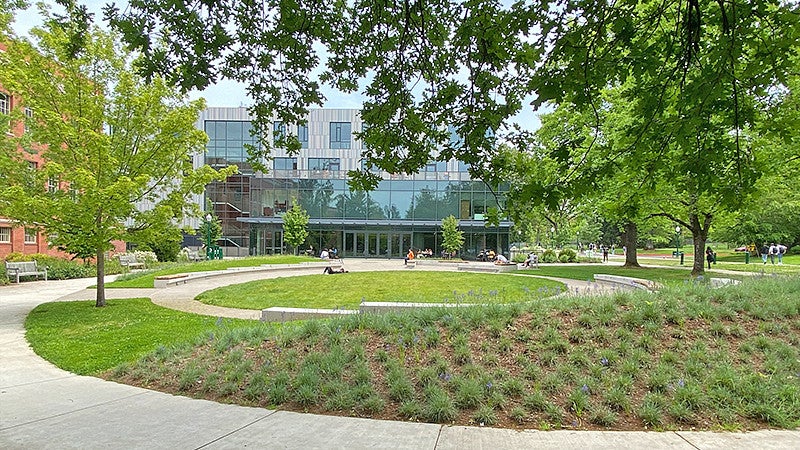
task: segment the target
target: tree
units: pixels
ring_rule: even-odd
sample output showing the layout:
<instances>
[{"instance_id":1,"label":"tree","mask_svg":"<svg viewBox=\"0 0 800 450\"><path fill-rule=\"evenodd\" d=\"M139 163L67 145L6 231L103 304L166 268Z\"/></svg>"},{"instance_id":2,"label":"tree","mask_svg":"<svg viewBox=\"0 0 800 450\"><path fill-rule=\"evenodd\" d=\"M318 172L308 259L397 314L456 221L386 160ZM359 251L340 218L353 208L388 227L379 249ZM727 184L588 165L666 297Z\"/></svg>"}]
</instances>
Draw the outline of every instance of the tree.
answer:
<instances>
[{"instance_id":1,"label":"tree","mask_svg":"<svg viewBox=\"0 0 800 450\"><path fill-rule=\"evenodd\" d=\"M800 3L781 0L650 0L636 1L550 0L504 4L494 0L464 2L455 0L386 2L377 0L289 2L219 0L205 3L201 14L186 4L169 0L134 0L124 15L110 7L106 13L131 43L148 55L147 73L168 73L185 87L202 87L222 76L250 82L254 116L266 130L276 113L286 122L301 121L307 105L320 102L319 83L326 83L349 92L362 88L366 99L361 116L367 126L361 133L367 163L393 173L414 172L429 161L457 158L471 166L470 172L493 186L500 180L486 167L498 156L497 135L509 128L525 97L535 95L534 106L572 104L590 117L586 123L598 132L606 89L620 89L617 102L625 102L630 127L609 150L608 160L623 154L640 163L634 173L645 173L643 205L662 204L669 208L655 212L692 230L695 248L703 246L713 218L741 207L761 173L751 139L761 114L785 88L787 76L796 71L795 55L800 47ZM351 182L368 189L379 181L373 173L351 172ZM581 162L564 176L595 169ZM596 132L584 148L602 145L602 135ZM321 67L317 47L328 52L327 67ZM636 227L626 226L626 240L633 243ZM632 226L640 215L637 207L627 219ZM569 197L556 193L538 193L562 201ZM696 275L704 270L700 260L693 269ZM315 69L322 70L319 78L308 77ZM266 14L270 22L251 20ZM461 139L451 139L450 126ZM653 198L649 197L651 188L660 188Z\"/></svg>"},{"instance_id":2,"label":"tree","mask_svg":"<svg viewBox=\"0 0 800 450\"><path fill-rule=\"evenodd\" d=\"M294 250L294 254L297 255L299 247L304 243L309 234L308 229L309 215L299 204L295 202L291 209L282 215L284 239Z\"/></svg>"},{"instance_id":3,"label":"tree","mask_svg":"<svg viewBox=\"0 0 800 450\"><path fill-rule=\"evenodd\" d=\"M45 11L45 28L31 30L36 45L22 39L10 40L7 51L0 55L0 84L20 97L33 112L29 132L18 138L5 135L2 161L11 171L5 173L0 188L0 213L24 225L41 227L48 233L53 244L73 253L83 254L91 250L97 262L97 307L105 306L105 252L111 249L111 241L124 239L127 233L126 220L139 230L166 221L152 220L156 217L180 218L187 214L197 214L197 207L188 201L190 195L202 192L207 183L233 172L234 168L216 171L207 166L193 169L191 154L203 151L207 136L193 127L199 112L204 106L202 101L189 102L159 77L146 81L137 76L131 66L131 55L116 52L119 45L110 34L88 25L86 11L69 2L67 17L54 17ZM25 152L40 154L45 162L39 170L29 170ZM22 120L21 111L14 111L11 120ZM140 202L150 207L136 209Z\"/></svg>"},{"instance_id":4,"label":"tree","mask_svg":"<svg viewBox=\"0 0 800 450\"><path fill-rule=\"evenodd\" d=\"M458 229L459 223L455 217L451 215L443 219L441 227L443 240L442 245L447 252L453 254L462 248L464 243L463 231Z\"/></svg>"}]
</instances>

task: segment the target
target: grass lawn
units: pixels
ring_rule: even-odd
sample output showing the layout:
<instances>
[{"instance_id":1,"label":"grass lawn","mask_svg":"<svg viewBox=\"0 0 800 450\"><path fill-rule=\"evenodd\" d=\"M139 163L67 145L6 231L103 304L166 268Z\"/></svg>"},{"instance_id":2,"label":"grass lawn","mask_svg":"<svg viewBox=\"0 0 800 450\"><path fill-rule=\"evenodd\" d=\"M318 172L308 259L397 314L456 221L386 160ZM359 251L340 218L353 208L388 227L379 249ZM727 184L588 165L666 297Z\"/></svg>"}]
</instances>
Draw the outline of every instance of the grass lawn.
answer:
<instances>
[{"instance_id":1,"label":"grass lawn","mask_svg":"<svg viewBox=\"0 0 800 450\"><path fill-rule=\"evenodd\" d=\"M262 309L275 306L331 309L336 308L357 309L361 301L420 302L479 303L506 303L530 300L550 295L563 288L562 284L554 281L509 275L472 273L423 271L417 272L398 271L394 272L362 272L337 275L312 275L262 280L218 288L201 294L196 298L201 302L214 305L247 309Z\"/></svg>"},{"instance_id":2,"label":"grass lawn","mask_svg":"<svg viewBox=\"0 0 800 450\"><path fill-rule=\"evenodd\" d=\"M105 308L96 308L93 301L47 303L37 307L28 316L25 323L26 337L37 354L63 369L77 374L90 375L107 370L122 363L134 361L142 356L159 348L193 340L207 332L217 332L233 327L252 326L252 321L225 319L220 321L216 318L180 312L154 305L149 299L133 299L119 300L109 299Z\"/></svg>"},{"instance_id":3,"label":"grass lawn","mask_svg":"<svg viewBox=\"0 0 800 450\"><path fill-rule=\"evenodd\" d=\"M304 256L282 255L271 255L267 256L258 256L234 259L213 260L181 264L169 264L164 267L152 270L134 272L121 276L114 282L106 283L106 288L152 288L154 284L154 278L158 276L184 273L222 270L237 267L250 267L268 264L294 264L312 261L318 261L318 259Z\"/></svg>"},{"instance_id":4,"label":"grass lawn","mask_svg":"<svg viewBox=\"0 0 800 450\"><path fill-rule=\"evenodd\" d=\"M93 308L93 302L51 303L39 306L25 322L29 340L37 353L72 372L102 375L109 379L171 393L230 403L288 410L395 420L537 429L690 430L744 430L770 428L796 429L800 424L800 279L792 277L748 279L741 285L712 290L703 285L677 283L657 293L619 292L611 297L581 297L543 298L532 302L456 308L425 308L413 312L382 315L370 314L276 325L202 317L163 309L145 300L110 300L107 308ZM361 288L366 298L378 287L403 285L383 272L383 282Z\"/></svg>"}]
</instances>

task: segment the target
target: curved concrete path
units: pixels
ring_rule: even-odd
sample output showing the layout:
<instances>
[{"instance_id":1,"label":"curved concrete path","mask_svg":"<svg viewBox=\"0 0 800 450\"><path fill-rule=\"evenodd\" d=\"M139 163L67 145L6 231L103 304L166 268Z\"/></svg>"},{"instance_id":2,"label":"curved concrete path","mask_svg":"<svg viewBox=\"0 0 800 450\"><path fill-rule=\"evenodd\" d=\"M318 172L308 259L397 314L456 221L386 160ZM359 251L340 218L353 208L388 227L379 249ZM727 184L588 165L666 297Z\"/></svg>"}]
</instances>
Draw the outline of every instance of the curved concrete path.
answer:
<instances>
[{"instance_id":1,"label":"curved concrete path","mask_svg":"<svg viewBox=\"0 0 800 450\"><path fill-rule=\"evenodd\" d=\"M612 432L511 430L324 416L228 405L176 396L69 373L56 368L33 353L25 340L23 323L29 312L38 304L58 300L92 299L95 291L85 289L95 280L38 281L0 287L0 449L125 448L161 448L178 449L255 447L260 448L325 449L397 448L421 449L618 448L752 449L800 449L800 431L762 431L747 433L681 432ZM169 307L217 315L242 313L223 309L207 309L191 299L195 293L219 285L242 282L252 275L215 278L179 287L163 289L107 290L108 297L151 296L155 302ZM376 270L401 267L398 262L346 260L347 270ZM290 276L288 271L267 276Z\"/></svg>"}]
</instances>

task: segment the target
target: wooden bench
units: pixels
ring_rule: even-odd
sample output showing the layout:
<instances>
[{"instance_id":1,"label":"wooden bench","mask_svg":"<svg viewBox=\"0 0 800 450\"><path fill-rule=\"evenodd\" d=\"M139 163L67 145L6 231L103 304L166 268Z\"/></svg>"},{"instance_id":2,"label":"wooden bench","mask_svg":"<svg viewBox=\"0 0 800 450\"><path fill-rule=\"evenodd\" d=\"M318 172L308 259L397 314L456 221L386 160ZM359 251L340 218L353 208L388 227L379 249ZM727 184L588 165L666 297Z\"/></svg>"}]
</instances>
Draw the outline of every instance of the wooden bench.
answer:
<instances>
[{"instance_id":1,"label":"wooden bench","mask_svg":"<svg viewBox=\"0 0 800 450\"><path fill-rule=\"evenodd\" d=\"M129 254L127 255L120 255L119 258L120 264L125 268L130 270L136 268L145 268L145 263L138 261L135 255Z\"/></svg>"},{"instance_id":2,"label":"wooden bench","mask_svg":"<svg viewBox=\"0 0 800 450\"><path fill-rule=\"evenodd\" d=\"M47 267L40 268L36 261L31 261L27 262L5 262L6 273L9 278L13 275L16 279L16 283L20 283L20 277L23 276L44 276L44 280L47 281Z\"/></svg>"}]
</instances>

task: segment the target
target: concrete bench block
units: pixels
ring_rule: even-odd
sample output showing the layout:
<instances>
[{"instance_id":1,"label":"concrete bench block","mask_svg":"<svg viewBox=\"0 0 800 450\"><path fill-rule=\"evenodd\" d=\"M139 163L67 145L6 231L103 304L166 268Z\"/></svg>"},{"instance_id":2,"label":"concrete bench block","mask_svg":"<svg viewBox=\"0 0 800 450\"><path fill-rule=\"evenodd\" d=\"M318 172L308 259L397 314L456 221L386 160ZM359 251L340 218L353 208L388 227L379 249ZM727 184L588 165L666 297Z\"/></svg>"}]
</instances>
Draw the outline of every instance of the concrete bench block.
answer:
<instances>
[{"instance_id":1,"label":"concrete bench block","mask_svg":"<svg viewBox=\"0 0 800 450\"><path fill-rule=\"evenodd\" d=\"M445 303L423 303L401 302L362 302L360 306L360 311L363 313L377 313L390 312L407 311L413 309L437 307L457 307L472 306L467 304Z\"/></svg>"},{"instance_id":2,"label":"concrete bench block","mask_svg":"<svg viewBox=\"0 0 800 450\"><path fill-rule=\"evenodd\" d=\"M339 317L348 315L359 314L359 310L328 309L294 308L286 307L273 307L262 310L261 321L270 322L283 322L310 319L321 319L335 317Z\"/></svg>"}]
</instances>

